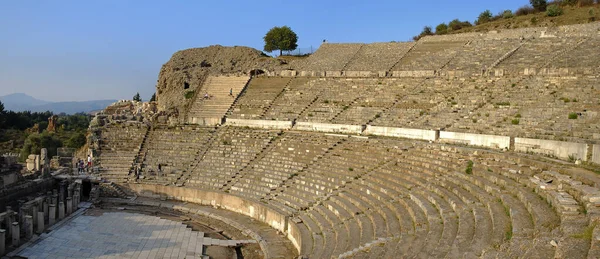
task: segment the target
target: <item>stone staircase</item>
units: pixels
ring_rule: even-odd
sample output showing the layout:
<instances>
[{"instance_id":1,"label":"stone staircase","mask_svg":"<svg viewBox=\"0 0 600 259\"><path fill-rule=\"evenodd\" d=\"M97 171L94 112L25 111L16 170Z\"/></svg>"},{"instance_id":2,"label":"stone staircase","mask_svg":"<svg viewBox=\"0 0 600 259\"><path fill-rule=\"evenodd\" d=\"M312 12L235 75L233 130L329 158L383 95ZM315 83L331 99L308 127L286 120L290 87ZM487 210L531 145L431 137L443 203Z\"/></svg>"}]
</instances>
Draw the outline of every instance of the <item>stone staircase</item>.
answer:
<instances>
[{"instance_id":1,"label":"stone staircase","mask_svg":"<svg viewBox=\"0 0 600 259\"><path fill-rule=\"evenodd\" d=\"M200 93L196 93L196 100L192 105L188 113L188 123L192 124L207 125L216 125L221 124L222 120L234 103L237 97L244 89L249 81L249 77L245 76L209 76L206 81ZM208 94L209 98L205 98L205 94ZM231 89L232 95L229 94Z\"/></svg>"}]
</instances>

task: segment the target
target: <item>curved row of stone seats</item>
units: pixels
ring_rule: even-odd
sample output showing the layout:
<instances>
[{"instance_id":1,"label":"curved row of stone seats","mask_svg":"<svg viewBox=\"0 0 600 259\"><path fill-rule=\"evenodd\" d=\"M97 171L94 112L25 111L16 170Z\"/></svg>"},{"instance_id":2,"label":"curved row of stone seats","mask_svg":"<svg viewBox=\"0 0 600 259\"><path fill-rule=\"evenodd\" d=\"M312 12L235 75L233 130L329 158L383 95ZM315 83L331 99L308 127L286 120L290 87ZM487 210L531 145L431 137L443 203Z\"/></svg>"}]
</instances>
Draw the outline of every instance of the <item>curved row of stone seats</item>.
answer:
<instances>
[{"instance_id":1,"label":"curved row of stone seats","mask_svg":"<svg viewBox=\"0 0 600 259\"><path fill-rule=\"evenodd\" d=\"M557 58L548 66L554 68L576 68L593 69L598 67L598 60L600 60L600 38L597 36L589 35L590 37L586 39L579 45L568 53Z\"/></svg>"},{"instance_id":2,"label":"curved row of stone seats","mask_svg":"<svg viewBox=\"0 0 600 259\"><path fill-rule=\"evenodd\" d=\"M321 80L314 86L322 89L320 92L316 100L311 104L299 115L298 120L301 121L324 122L329 122L334 119L337 115L342 113L358 103L361 98L365 98L374 92L375 85L363 84L362 80L357 81L353 80L348 80L344 81L325 79L326 80Z\"/></svg>"},{"instance_id":3,"label":"curved row of stone seats","mask_svg":"<svg viewBox=\"0 0 600 259\"><path fill-rule=\"evenodd\" d=\"M335 148L305 170L301 172L279 193L272 194L270 203L278 204L284 204L298 211L305 209L330 196L336 194L336 190L343 188L346 184L356 180L388 159L389 154L385 154L391 149L378 146L379 142L354 138L350 138L337 145ZM364 156L365 152L371 155L368 157Z\"/></svg>"},{"instance_id":4,"label":"curved row of stone seats","mask_svg":"<svg viewBox=\"0 0 600 259\"><path fill-rule=\"evenodd\" d=\"M413 127L432 128L451 128L454 126L457 130L464 131L465 129L472 130L478 133L489 129L492 122L497 122L498 120L496 112L500 112L503 116L501 120L505 117L513 117L517 112L514 108L514 99L507 98L505 93L500 93L498 89L511 86L512 80L508 79L474 79L470 80L455 80L448 82L441 80L427 80L424 84L423 88L424 95L429 95L435 105L426 106L419 111L422 116L414 118L409 122ZM485 110L486 104L491 109ZM431 89L437 89L430 93Z\"/></svg>"},{"instance_id":5,"label":"curved row of stone seats","mask_svg":"<svg viewBox=\"0 0 600 259\"><path fill-rule=\"evenodd\" d=\"M459 53L461 53L467 41L449 41L445 42L418 42L407 54L403 56L401 60L391 68L391 71L407 71L430 70L438 70L440 69Z\"/></svg>"},{"instance_id":6,"label":"curved row of stone seats","mask_svg":"<svg viewBox=\"0 0 600 259\"><path fill-rule=\"evenodd\" d=\"M469 42L464 46L462 52L453 59L448 64L444 69L463 71L467 73L463 76L481 75L485 70L490 69L493 64L505 55L519 46L522 41L518 39L504 39L502 40L474 40Z\"/></svg>"},{"instance_id":7,"label":"curved row of stone seats","mask_svg":"<svg viewBox=\"0 0 600 259\"><path fill-rule=\"evenodd\" d=\"M556 228L557 226L551 222L557 218L547 204L542 204L541 200L533 194L529 191L523 191L521 185L509 185L510 181L503 179L498 180L499 176L491 175L489 171L478 175L476 165L473 170L473 175L467 177L471 181L477 179L474 183L494 197L498 199L505 207L509 209L508 213L510 216L510 228L506 235L513 240L508 248L509 254L520 253L532 253L538 249L537 247L530 247L531 251L520 251L515 246L526 245L532 238L539 239L544 239L549 232L548 228ZM410 163L417 166L437 156L426 156L417 156ZM504 190L512 190L507 192Z\"/></svg>"},{"instance_id":8,"label":"curved row of stone seats","mask_svg":"<svg viewBox=\"0 0 600 259\"><path fill-rule=\"evenodd\" d=\"M100 134L97 164L103 177L108 178L121 179L126 177L139 150L145 135L148 130L148 125L141 123L117 123L106 125Z\"/></svg>"},{"instance_id":9,"label":"curved row of stone seats","mask_svg":"<svg viewBox=\"0 0 600 259\"><path fill-rule=\"evenodd\" d=\"M270 137L280 132L231 127L223 127L218 130L204 161L217 159L227 152L229 136L242 140L239 146L231 148L231 155L248 145L254 149L254 155L240 155L241 159L255 157L247 162L237 163L231 171L225 161L202 166L212 172L199 174L198 179L228 177L233 180L222 188L205 183L195 185L201 188L228 192L276 207L289 216L300 232L303 255L316 258L347 256L378 258L388 258L400 255L424 257L525 257L541 258L562 257L568 254L578 255L599 246L588 239L573 237L592 225L585 213L572 214L581 208L580 201L587 202L588 214L594 214L596 195L600 198L600 191L579 186L575 181L541 170L545 163L524 161L521 157L474 149L383 138L341 138L318 133L284 132L274 139ZM572 186L556 194L548 187L546 174ZM471 173L465 172L468 159L474 162ZM229 177L227 170L235 173ZM536 175L542 180L534 181Z\"/></svg>"},{"instance_id":10,"label":"curved row of stone seats","mask_svg":"<svg viewBox=\"0 0 600 259\"><path fill-rule=\"evenodd\" d=\"M271 106L265 114L264 119L271 120L288 120L290 121L296 119L302 112L307 107L312 103L315 102L322 90L320 81L326 79L295 78L293 78L288 85L288 89L278 98L271 104Z\"/></svg>"},{"instance_id":11,"label":"curved row of stone seats","mask_svg":"<svg viewBox=\"0 0 600 259\"><path fill-rule=\"evenodd\" d=\"M391 42L389 43L372 43L363 45L353 58L346 66L344 70L349 71L387 71L407 53L415 43L411 42Z\"/></svg>"},{"instance_id":12,"label":"curved row of stone seats","mask_svg":"<svg viewBox=\"0 0 600 259\"><path fill-rule=\"evenodd\" d=\"M455 96L457 91L462 91L459 83L452 81L433 79L422 79L418 80L414 79L405 88L404 93L398 96L398 99L394 105L389 107L382 115L369 124L379 126L404 127L432 127L442 127L449 121L453 121L453 116L459 116L450 109L456 103ZM440 119L446 120L441 123L430 123L426 116L432 117L437 113L448 113L450 110L450 114L444 114Z\"/></svg>"},{"instance_id":13,"label":"curved row of stone seats","mask_svg":"<svg viewBox=\"0 0 600 259\"><path fill-rule=\"evenodd\" d=\"M364 44L354 44L350 43L346 44L338 43L323 43L316 52L312 54L305 60L301 61L302 63L298 65L298 70L309 71L340 71L344 70L344 66L353 58Z\"/></svg>"},{"instance_id":14,"label":"curved row of stone seats","mask_svg":"<svg viewBox=\"0 0 600 259\"><path fill-rule=\"evenodd\" d=\"M560 218L560 228L562 236L555 239L557 244L556 257L560 258L569 257L573 258L586 256L590 258L597 257L600 251L594 230L597 224L599 212L597 200L600 195L600 189L594 187L595 183L588 180L587 176L582 178L578 175L563 174L553 170L563 171L560 167L550 167L546 164L542 164L520 157L510 157L520 164L515 164L508 168L504 167L498 171L503 177L509 178L533 190L543 198L545 202L549 203ZM484 161L495 166L498 160L508 158L504 157L493 156Z\"/></svg>"},{"instance_id":15,"label":"curved row of stone seats","mask_svg":"<svg viewBox=\"0 0 600 259\"><path fill-rule=\"evenodd\" d=\"M157 126L150 132L146 143L147 151L143 162L143 166L147 171L151 171L158 175L167 174L176 171L187 171L194 160L202 150L206 149L211 132L214 128L191 126L177 126L173 127L163 126ZM161 173L158 169L161 164Z\"/></svg>"},{"instance_id":16,"label":"curved row of stone seats","mask_svg":"<svg viewBox=\"0 0 600 259\"><path fill-rule=\"evenodd\" d=\"M196 95L196 99L189 110L188 117L189 122L194 123L198 123L203 119L215 118L219 119L223 117L231 106L237 97L244 88L249 79L247 76L209 76L203 86ZM205 94L209 95L209 98L205 98Z\"/></svg>"},{"instance_id":17,"label":"curved row of stone seats","mask_svg":"<svg viewBox=\"0 0 600 259\"><path fill-rule=\"evenodd\" d=\"M292 178L296 176L310 164L316 161L330 150L330 149L341 141L339 137L317 134L290 132L286 132L276 138L262 154L246 167L240 173L228 186L230 192L236 194L257 199L264 198L270 193L285 184Z\"/></svg>"},{"instance_id":18,"label":"curved row of stone seats","mask_svg":"<svg viewBox=\"0 0 600 259\"><path fill-rule=\"evenodd\" d=\"M281 132L273 130L253 130L235 127L226 126L220 128L210 144L210 149L199 158L200 160L193 168L185 184L187 186L192 186L210 189L220 189L232 181L239 173L243 169L257 157Z\"/></svg>"},{"instance_id":19,"label":"curved row of stone seats","mask_svg":"<svg viewBox=\"0 0 600 259\"><path fill-rule=\"evenodd\" d=\"M228 117L238 119L258 119L269 109L277 97L281 95L286 86L291 82L292 78L279 78L255 77L250 82L245 92L240 96L231 113Z\"/></svg>"},{"instance_id":20,"label":"curved row of stone seats","mask_svg":"<svg viewBox=\"0 0 600 259\"><path fill-rule=\"evenodd\" d=\"M585 257L590 243L589 239L576 238L586 231L591 231L593 220L582 213L585 209L579 204L584 204L584 201L577 201L567 192L556 192L552 187L552 178L548 178L546 173L539 174L541 171L540 167L547 167L547 164L533 164L536 166L529 166L530 162L518 157L509 157L502 155L487 156L481 163L488 168L486 172L482 172L482 176L489 175L490 170L499 173L492 178L486 177L491 181L497 183L502 187L516 189L507 185L511 180L524 187L519 191L515 192L516 197L522 202L531 213L536 229L536 235L544 235L551 231L555 233L559 226L558 217L560 217L560 227L561 233L552 237L556 245L556 257L564 257L568 255L572 257ZM513 163L506 164L498 161L519 161L519 164ZM551 207L558 216L547 210L548 203ZM535 195L527 190L531 188L540 195ZM594 191L591 193L597 193L599 189L589 187ZM474 174L478 174L474 169ZM538 229L546 229L541 231Z\"/></svg>"},{"instance_id":21,"label":"curved row of stone seats","mask_svg":"<svg viewBox=\"0 0 600 259\"><path fill-rule=\"evenodd\" d=\"M569 47L574 46L584 39L577 37L567 37L563 38L539 38L527 41L514 53L509 57L497 65L497 68L505 70L508 74L515 75L523 75L524 69L539 68L543 66L554 57L561 54L565 51L569 50Z\"/></svg>"},{"instance_id":22,"label":"curved row of stone seats","mask_svg":"<svg viewBox=\"0 0 600 259\"><path fill-rule=\"evenodd\" d=\"M594 86L598 80L594 78L577 79L567 78L534 78L520 81L500 80L492 84L482 83L478 89L459 90L458 94L462 96L470 96L466 91L476 92L480 91L484 93L483 102L477 102L482 106L478 105L470 109L465 109L465 102L458 101L453 111L457 111L458 116L452 124L446 128L457 131L471 131L488 134L507 135L511 134L523 137L537 138L562 139L576 138L593 139L595 130L599 128L598 119L595 109L598 105L593 96L600 93ZM447 118L442 109L441 115L434 114L433 117ZM568 119L571 113L577 113L577 119ZM509 87L511 91L500 90ZM474 101L466 100L468 105Z\"/></svg>"}]
</instances>

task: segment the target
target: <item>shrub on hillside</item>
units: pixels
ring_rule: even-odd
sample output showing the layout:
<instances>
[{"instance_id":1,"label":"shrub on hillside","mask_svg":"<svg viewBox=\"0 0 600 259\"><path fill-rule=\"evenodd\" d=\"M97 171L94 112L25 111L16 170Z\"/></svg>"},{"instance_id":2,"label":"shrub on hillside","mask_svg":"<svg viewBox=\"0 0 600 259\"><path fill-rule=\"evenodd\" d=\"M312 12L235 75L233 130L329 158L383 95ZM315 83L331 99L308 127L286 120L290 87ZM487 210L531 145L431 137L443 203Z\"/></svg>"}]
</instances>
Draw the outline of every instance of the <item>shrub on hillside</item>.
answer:
<instances>
[{"instance_id":1,"label":"shrub on hillside","mask_svg":"<svg viewBox=\"0 0 600 259\"><path fill-rule=\"evenodd\" d=\"M589 6L594 4L594 0L579 0L578 2L578 6L582 7L585 6ZM600 1L595 1L598 3L600 3Z\"/></svg>"},{"instance_id":2,"label":"shrub on hillside","mask_svg":"<svg viewBox=\"0 0 600 259\"><path fill-rule=\"evenodd\" d=\"M492 18L492 14L490 10L485 10L484 12L480 13L477 20L476 20L475 24L479 25L491 21Z\"/></svg>"},{"instance_id":3,"label":"shrub on hillside","mask_svg":"<svg viewBox=\"0 0 600 259\"><path fill-rule=\"evenodd\" d=\"M502 18L507 19L512 18L514 16L511 10L506 10L502 12Z\"/></svg>"},{"instance_id":4,"label":"shrub on hillside","mask_svg":"<svg viewBox=\"0 0 600 259\"><path fill-rule=\"evenodd\" d=\"M435 29L435 34L440 35L446 34L448 31L448 25L444 24L446 23L442 23L438 25L437 25Z\"/></svg>"},{"instance_id":5,"label":"shrub on hillside","mask_svg":"<svg viewBox=\"0 0 600 259\"><path fill-rule=\"evenodd\" d=\"M531 14L535 13L535 9L532 6L526 5L524 6L523 6L518 9L517 10L515 14L518 16L528 15Z\"/></svg>"},{"instance_id":6,"label":"shrub on hillside","mask_svg":"<svg viewBox=\"0 0 600 259\"><path fill-rule=\"evenodd\" d=\"M457 19L453 19L455 20L450 21L448 25L448 27L452 30L459 30L463 28L471 27L472 25L470 22L466 21L461 21Z\"/></svg>"},{"instance_id":7,"label":"shrub on hillside","mask_svg":"<svg viewBox=\"0 0 600 259\"><path fill-rule=\"evenodd\" d=\"M563 9L558 5L555 4L548 6L546 11L546 15L550 17L554 17L559 16L563 14Z\"/></svg>"},{"instance_id":8,"label":"shrub on hillside","mask_svg":"<svg viewBox=\"0 0 600 259\"><path fill-rule=\"evenodd\" d=\"M530 0L530 3L536 11L541 12L545 11L547 6L547 1L545 0Z\"/></svg>"},{"instance_id":9,"label":"shrub on hillside","mask_svg":"<svg viewBox=\"0 0 600 259\"><path fill-rule=\"evenodd\" d=\"M433 32L431 27L430 26L426 26L422 29L424 30L418 35L413 37L414 42L415 41L417 41L421 38L428 35L433 35Z\"/></svg>"}]
</instances>

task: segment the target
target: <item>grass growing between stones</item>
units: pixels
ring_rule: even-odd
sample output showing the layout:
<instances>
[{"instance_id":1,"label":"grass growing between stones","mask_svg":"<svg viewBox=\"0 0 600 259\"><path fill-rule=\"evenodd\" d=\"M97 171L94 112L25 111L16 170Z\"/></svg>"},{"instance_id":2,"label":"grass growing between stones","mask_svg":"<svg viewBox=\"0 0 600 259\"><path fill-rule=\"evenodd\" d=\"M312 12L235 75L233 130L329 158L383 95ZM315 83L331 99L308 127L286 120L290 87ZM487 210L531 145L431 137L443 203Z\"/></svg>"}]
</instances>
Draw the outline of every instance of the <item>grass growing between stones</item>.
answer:
<instances>
[{"instance_id":1,"label":"grass growing between stones","mask_svg":"<svg viewBox=\"0 0 600 259\"><path fill-rule=\"evenodd\" d=\"M186 99L189 99L193 97L194 95L194 91L187 91L184 95Z\"/></svg>"},{"instance_id":2,"label":"grass growing between stones","mask_svg":"<svg viewBox=\"0 0 600 259\"><path fill-rule=\"evenodd\" d=\"M467 166L465 170L465 173L470 175L471 173L472 175L473 166L473 162L474 161L470 160L467 162Z\"/></svg>"},{"instance_id":3,"label":"grass growing between stones","mask_svg":"<svg viewBox=\"0 0 600 259\"><path fill-rule=\"evenodd\" d=\"M593 231L597 224L598 223L593 223L585 228L583 232L578 234L573 234L572 237L574 238L587 240L591 240L593 235Z\"/></svg>"}]
</instances>

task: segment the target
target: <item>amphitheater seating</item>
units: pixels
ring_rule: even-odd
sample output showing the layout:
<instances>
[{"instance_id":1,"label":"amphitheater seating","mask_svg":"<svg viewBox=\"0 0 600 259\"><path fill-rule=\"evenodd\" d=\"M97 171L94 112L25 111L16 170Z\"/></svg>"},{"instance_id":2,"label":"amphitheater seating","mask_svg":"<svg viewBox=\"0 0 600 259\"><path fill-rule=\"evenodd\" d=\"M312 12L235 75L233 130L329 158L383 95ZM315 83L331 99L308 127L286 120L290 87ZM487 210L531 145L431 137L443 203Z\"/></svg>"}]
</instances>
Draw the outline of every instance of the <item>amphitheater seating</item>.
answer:
<instances>
[{"instance_id":1,"label":"amphitheater seating","mask_svg":"<svg viewBox=\"0 0 600 259\"><path fill-rule=\"evenodd\" d=\"M555 68L577 68L592 69L597 68L597 61L600 60L600 39L591 35L592 37L585 39L581 39L581 44L576 46L576 48L570 51L567 55L563 55L559 57L550 64L549 63L550 67Z\"/></svg>"},{"instance_id":2,"label":"amphitheater seating","mask_svg":"<svg viewBox=\"0 0 600 259\"><path fill-rule=\"evenodd\" d=\"M578 38L541 38L526 42L514 53L504 61L498 64L497 68L502 69L513 75L523 74L524 69L529 68L539 68L543 66L554 57L561 54L561 51L568 50L570 46L575 46L580 39Z\"/></svg>"},{"instance_id":3,"label":"amphitheater seating","mask_svg":"<svg viewBox=\"0 0 600 259\"><path fill-rule=\"evenodd\" d=\"M189 110L188 119L188 123L213 125L219 123L213 123L215 120L219 122L225 115L234 102L236 98L244 88L249 79L247 76L209 76L203 86L196 95L196 99ZM205 98L205 94L209 94L209 98ZM229 94L231 90L232 95Z\"/></svg>"},{"instance_id":4,"label":"amphitheater seating","mask_svg":"<svg viewBox=\"0 0 600 259\"><path fill-rule=\"evenodd\" d=\"M446 42L418 42L416 46L409 52L396 64L389 70L394 71L401 71L424 70L436 70L440 69L459 53L462 53L462 49L467 42L460 41L456 42L448 41Z\"/></svg>"},{"instance_id":5,"label":"amphitheater seating","mask_svg":"<svg viewBox=\"0 0 600 259\"><path fill-rule=\"evenodd\" d=\"M210 149L202 155L199 161L193 167L185 185L213 189L220 189L229 183L251 162L257 158L255 157L274 141L279 131L255 130L251 130L233 127L225 127L219 129L210 144Z\"/></svg>"},{"instance_id":6,"label":"amphitheater seating","mask_svg":"<svg viewBox=\"0 0 600 259\"><path fill-rule=\"evenodd\" d=\"M145 124L139 123L115 123L106 125L101 135L99 151L99 156L97 160L102 176L107 179L122 180L126 178L143 141L149 126Z\"/></svg>"},{"instance_id":7,"label":"amphitheater seating","mask_svg":"<svg viewBox=\"0 0 600 259\"><path fill-rule=\"evenodd\" d=\"M393 42L389 43L372 43L363 45L353 58L349 62L344 69L347 71L387 71L397 62L401 59L404 54L408 52L415 43L403 42Z\"/></svg>"},{"instance_id":8,"label":"amphitheater seating","mask_svg":"<svg viewBox=\"0 0 600 259\"><path fill-rule=\"evenodd\" d=\"M235 105L232 111L232 114L228 115L228 118L241 119L260 119L264 114L272 105L276 98L281 95L286 87L293 79L289 78L276 78L258 77L251 80L247 89L239 98L239 100Z\"/></svg>"},{"instance_id":9,"label":"amphitheater seating","mask_svg":"<svg viewBox=\"0 0 600 259\"><path fill-rule=\"evenodd\" d=\"M298 78L293 78L290 82L286 91L274 101L265 114L264 119L271 120L291 120L296 119L299 114L309 105L316 100L320 89L315 86L318 79Z\"/></svg>"},{"instance_id":10,"label":"amphitheater seating","mask_svg":"<svg viewBox=\"0 0 600 259\"><path fill-rule=\"evenodd\" d=\"M301 64L300 64L298 69L306 71L342 71L347 63L351 61L363 45L364 44L350 44L328 43L323 43L315 53L310 56Z\"/></svg>"},{"instance_id":11,"label":"amphitheater seating","mask_svg":"<svg viewBox=\"0 0 600 259\"><path fill-rule=\"evenodd\" d=\"M521 41L517 39L506 39L502 40L474 40L465 45L459 55L458 55L450 61L446 67L447 70L453 70L464 71L466 76L477 75L481 75L483 70L490 69L495 62L506 54L520 45Z\"/></svg>"},{"instance_id":12,"label":"amphitheater seating","mask_svg":"<svg viewBox=\"0 0 600 259\"><path fill-rule=\"evenodd\" d=\"M247 197L252 197L256 199L264 198L270 193L288 182L288 180L296 176L299 172L329 151L329 149L340 141L338 137L329 137L318 134L306 134L289 132L277 137L267 150L245 168L228 186L231 193L237 194Z\"/></svg>"},{"instance_id":13,"label":"amphitheater seating","mask_svg":"<svg viewBox=\"0 0 600 259\"><path fill-rule=\"evenodd\" d=\"M575 168L566 163L527 154L393 138L337 135L306 131L253 129L245 127L220 126L210 130L196 127L158 128L145 135L145 126L108 125L102 136L100 157L102 167L119 171L121 163L130 165L146 135L148 145L145 166L165 161L170 164L169 170L187 171L176 183L217 193L223 192L257 203L282 215L300 237L300 255L309 258L353 257L360 258L593 258L600 256L600 190L598 177L583 166ZM227 118L276 120L431 129L595 143L600 131L599 79L595 74L577 75L525 74L525 69L571 68L597 70L597 53L586 52L600 47L594 35L578 37L532 37L540 34L532 28L516 32L476 33L425 38L415 43L323 44L317 52L297 64L298 71L399 71L436 70L436 76L407 78L392 74L384 78L280 77L255 77L236 102L229 96L229 106L218 104L219 116L209 101L199 100L192 109L194 118L222 117L233 103ZM225 78L212 78L203 89L225 88L216 82ZM503 70L505 74L483 73L485 69ZM450 71L463 71L462 77L444 73ZM157 184L170 184L174 181L157 181Z\"/></svg>"},{"instance_id":14,"label":"amphitheater seating","mask_svg":"<svg viewBox=\"0 0 600 259\"><path fill-rule=\"evenodd\" d=\"M144 170L149 172L149 175L155 175L159 177L165 175L176 172L188 171L194 160L198 157L199 153L206 149L211 133L214 129L212 128L193 126L178 126L174 127L160 126L156 126L149 134L147 142L147 153L143 162L143 166ZM161 165L161 173L158 169L159 164Z\"/></svg>"},{"instance_id":15,"label":"amphitheater seating","mask_svg":"<svg viewBox=\"0 0 600 259\"><path fill-rule=\"evenodd\" d=\"M590 249L590 254L597 254L598 245L590 246L589 240L576 237L594 228L589 217L599 212L600 189L584 178L560 173L557 166L511 154L396 139L343 137L318 133L252 129L239 127L224 126L209 134L202 128L185 126L177 129L157 128L148 135L149 151L147 159L175 157L170 150L160 150L159 141L179 143L179 150L191 149L193 144L201 154L185 154L181 156L198 157L184 186L230 193L250 200L263 202L291 217L290 224L295 224L299 230L302 243L301 254L309 257L322 258L344 256L378 258L387 258L402 255L424 257L523 257L548 258L579 254ZM201 140L186 144L180 136L210 135L205 151L200 147ZM473 161L472 169L466 173L468 161ZM552 240L558 241L556 246L549 245Z\"/></svg>"}]
</instances>

